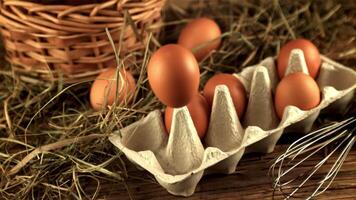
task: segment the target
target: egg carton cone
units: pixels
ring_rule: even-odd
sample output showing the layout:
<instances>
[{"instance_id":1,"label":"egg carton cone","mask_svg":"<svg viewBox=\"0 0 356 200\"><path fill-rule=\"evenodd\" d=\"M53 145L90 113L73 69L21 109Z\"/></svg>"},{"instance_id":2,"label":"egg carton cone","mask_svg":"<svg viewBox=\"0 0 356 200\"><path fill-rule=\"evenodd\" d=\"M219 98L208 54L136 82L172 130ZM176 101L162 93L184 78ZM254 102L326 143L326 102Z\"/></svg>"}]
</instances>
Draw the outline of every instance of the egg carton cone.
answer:
<instances>
[{"instance_id":1,"label":"egg carton cone","mask_svg":"<svg viewBox=\"0 0 356 200\"><path fill-rule=\"evenodd\" d=\"M186 107L174 109L173 114L171 132L167 134L162 116L162 112L158 110L153 111L144 118L111 134L109 140L124 153L129 160L152 174L160 185L164 187L171 194L182 196L189 196L193 194L196 187L203 175L211 173L223 173L228 174L234 172L239 161L245 152L257 152L268 153L272 151L281 135L287 131L297 131L301 134L309 131L320 112L331 113L343 113L354 97L354 93L356 86L356 72L321 55L322 62L317 80L321 93L321 103L313 109L305 111L293 106L287 106L280 120L275 114L273 99L274 93L279 80L276 70L275 58L271 57L265 59L257 65L248 67L238 74L234 74L244 85L249 99L245 115L239 119L234 107L228 88L223 85L216 86L208 130L204 139L200 140L189 113ZM308 73L303 53L300 49L295 49L291 53L286 74L297 72Z\"/></svg>"},{"instance_id":2,"label":"egg carton cone","mask_svg":"<svg viewBox=\"0 0 356 200\"><path fill-rule=\"evenodd\" d=\"M245 116L244 117L244 127L252 126L256 126L264 130L270 130L276 128L279 124L279 120L275 111L272 90L271 81L268 72L267 68L262 66L257 66L254 71L250 87L249 95L249 99ZM275 145L282 134L283 130L280 130L272 135L249 146L246 152L261 152L268 153L273 151Z\"/></svg>"}]
</instances>

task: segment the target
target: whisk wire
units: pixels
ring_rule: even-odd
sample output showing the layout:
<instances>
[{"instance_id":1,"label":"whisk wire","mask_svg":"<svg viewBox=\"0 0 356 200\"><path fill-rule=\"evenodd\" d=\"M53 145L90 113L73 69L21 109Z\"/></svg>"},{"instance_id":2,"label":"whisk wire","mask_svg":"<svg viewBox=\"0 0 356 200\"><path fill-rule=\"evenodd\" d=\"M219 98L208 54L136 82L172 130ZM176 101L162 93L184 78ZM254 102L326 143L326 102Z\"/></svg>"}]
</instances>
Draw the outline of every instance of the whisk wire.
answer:
<instances>
[{"instance_id":1,"label":"whisk wire","mask_svg":"<svg viewBox=\"0 0 356 200\"><path fill-rule=\"evenodd\" d=\"M269 172L272 176L274 180L273 185L274 190L273 195L273 199L276 190L280 191L286 199L289 199L296 196L301 188L313 186L309 182L316 181L315 189L312 190L311 194L304 199L310 199L319 195L328 189L336 177L348 155L356 141L356 118L352 117L343 121L329 125L307 134L291 144L283 154L276 158L274 162L271 166ZM305 170L303 164L324 149L328 152L320 161L310 168ZM320 178L317 172L330 161L332 161L331 167L328 170L325 175ZM287 177L293 175L294 170L299 170L298 167L302 167L304 171L293 178Z\"/></svg>"},{"instance_id":2,"label":"whisk wire","mask_svg":"<svg viewBox=\"0 0 356 200\"><path fill-rule=\"evenodd\" d=\"M317 196L326 191L328 187L332 184L333 181L336 177L346 158L352 147L355 142L356 137L353 137L349 142L347 145L347 148L344 149L336 161L332 168L322 181L320 181L320 184L310 197L314 197ZM325 186L324 189L318 192L318 191L329 178L330 178L329 184Z\"/></svg>"},{"instance_id":3,"label":"whisk wire","mask_svg":"<svg viewBox=\"0 0 356 200\"><path fill-rule=\"evenodd\" d=\"M303 150L311 145L324 138L333 134L337 131L343 128L348 125L348 121L350 124L352 120L350 119L340 123L340 124L335 123L335 124L328 126L325 127L311 133L299 139L293 143L289 146L285 153L278 157L275 163L281 162L281 166L283 164L283 160L296 152L299 148L304 146L306 148L303 148L299 149L300 153L295 154L295 157L299 155ZM335 128L335 130L330 132L330 127L331 129ZM298 144L299 142L304 140L304 139L306 139L304 142ZM320 133L324 136L317 135L315 135L319 133ZM306 138L311 137L309 136L314 136L308 139L307 140ZM330 133L326 134L324 134L328 132ZM274 168L274 165L271 166Z\"/></svg>"},{"instance_id":4,"label":"whisk wire","mask_svg":"<svg viewBox=\"0 0 356 200\"><path fill-rule=\"evenodd\" d=\"M306 160L311 157L330 143L342 136L341 134L331 140L329 140L326 142L319 144L314 147L311 147L310 150L300 151L295 151L287 153L286 154L288 155L283 154L279 157L278 161L274 164L272 165L273 169L275 165L279 160L281 162L278 172L278 177L281 177L285 175L295 168L296 167L303 163ZM287 165L291 163L296 157L302 153L308 152L309 151L316 148L318 149L317 150L310 154L300 161L293 166L289 169L285 171L283 172L285 173L281 173L282 170L281 169L283 165L284 160L289 157L292 153L297 152L291 159L287 164ZM303 147L302 150L303 150L309 146L311 145L304 145L307 147ZM288 152L288 148L287 151L285 152ZM317 148L318 146L320 148Z\"/></svg>"},{"instance_id":5,"label":"whisk wire","mask_svg":"<svg viewBox=\"0 0 356 200\"><path fill-rule=\"evenodd\" d=\"M319 170L322 166L337 150L346 142L348 138L344 138L344 139L330 154L323 159L315 166L314 165L314 170L312 170L312 171L307 178L303 181L302 182L289 196L290 197L292 197L299 189L303 187L306 182ZM318 191L319 187L321 187L325 182L321 183L313 193L316 193L314 192ZM333 170L331 169L330 169L329 173Z\"/></svg>"}]
</instances>

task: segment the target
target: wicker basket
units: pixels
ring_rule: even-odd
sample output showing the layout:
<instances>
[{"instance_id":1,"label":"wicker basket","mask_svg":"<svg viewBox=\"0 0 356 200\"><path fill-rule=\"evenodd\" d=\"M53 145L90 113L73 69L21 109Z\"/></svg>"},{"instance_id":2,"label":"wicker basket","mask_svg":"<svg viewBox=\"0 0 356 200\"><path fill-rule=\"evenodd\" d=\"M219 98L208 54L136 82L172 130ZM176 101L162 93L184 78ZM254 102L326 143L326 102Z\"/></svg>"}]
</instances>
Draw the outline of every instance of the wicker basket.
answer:
<instances>
[{"instance_id":1,"label":"wicker basket","mask_svg":"<svg viewBox=\"0 0 356 200\"><path fill-rule=\"evenodd\" d=\"M121 54L143 49L150 32L157 33L161 17L161 10L166 0L111 0L107 1L79 0L71 0L76 3L62 3L68 1L59 1L62 5L56 3L44 4L32 1L3 0L0 6L0 18L1 32L6 52L6 58L12 65L15 72L35 78L53 81L59 79L69 82L76 82L91 79L103 69L110 66L116 66L114 53L104 28L108 28L114 40L116 46L121 46ZM124 37L119 45L120 35ZM128 21L132 23L124 23Z\"/></svg>"}]
</instances>

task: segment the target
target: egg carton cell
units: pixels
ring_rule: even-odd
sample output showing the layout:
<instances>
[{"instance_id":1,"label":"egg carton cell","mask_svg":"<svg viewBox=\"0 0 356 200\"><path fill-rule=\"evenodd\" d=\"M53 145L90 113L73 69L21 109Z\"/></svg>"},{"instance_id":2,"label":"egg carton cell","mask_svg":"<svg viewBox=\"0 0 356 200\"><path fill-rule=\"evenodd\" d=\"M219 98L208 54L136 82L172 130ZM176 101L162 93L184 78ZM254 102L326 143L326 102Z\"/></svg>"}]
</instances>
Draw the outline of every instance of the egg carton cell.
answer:
<instances>
[{"instance_id":1,"label":"egg carton cell","mask_svg":"<svg viewBox=\"0 0 356 200\"><path fill-rule=\"evenodd\" d=\"M290 131L297 131L302 134L309 131L320 112L342 112L353 99L356 86L356 72L321 55L322 61L319 74L316 80L321 92L321 103L316 107L309 110L302 110L294 106L287 106L280 121L276 114L273 99L279 80L275 64L275 58L271 57L266 58L257 65L248 67L238 74L234 74L244 85L249 99L245 116L241 120L237 115L233 102L228 89L225 85L216 86L211 112L209 126L206 136L201 141L186 106L173 110L172 125L169 135L167 134L161 110L151 111L145 118L111 134L109 140L124 153L129 160L152 174L161 185L171 194L183 196L189 196L193 194L196 187L203 175L211 173L220 173L229 174L234 172L239 161L245 152L258 152L267 153L272 152L278 140L283 133ZM303 51L296 49L291 52L286 73L301 72L308 74Z\"/></svg>"}]
</instances>

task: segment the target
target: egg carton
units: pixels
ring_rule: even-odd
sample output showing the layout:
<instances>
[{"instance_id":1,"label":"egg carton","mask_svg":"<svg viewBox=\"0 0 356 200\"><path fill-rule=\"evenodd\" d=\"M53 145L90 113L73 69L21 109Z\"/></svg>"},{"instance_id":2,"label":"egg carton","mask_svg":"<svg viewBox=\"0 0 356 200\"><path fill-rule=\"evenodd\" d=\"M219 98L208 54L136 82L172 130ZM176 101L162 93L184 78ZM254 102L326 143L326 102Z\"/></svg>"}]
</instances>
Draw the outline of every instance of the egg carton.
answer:
<instances>
[{"instance_id":1,"label":"egg carton","mask_svg":"<svg viewBox=\"0 0 356 200\"><path fill-rule=\"evenodd\" d=\"M321 55L322 63L317 80L322 96L319 106L305 112L294 106L287 106L280 121L275 112L273 100L273 95L279 80L275 64L275 58L271 57L265 59L257 65L245 68L240 74L234 74L243 84L249 97L247 108L244 118L240 120L237 115L228 88L224 85L216 86L208 130L202 142L197 133L187 107L174 109L173 113L171 131L168 137L161 111L157 110L151 112L144 118L110 135L109 140L124 153L129 160L154 175L159 184L165 188L171 194L183 196L189 196L193 194L198 183L204 174L215 173L229 174L234 172L239 161L245 152L258 152L267 153L272 152L278 140L283 132L294 131L304 133L309 131L320 112L342 112L353 99L356 86L356 72ZM297 72L308 73L302 50L294 49L291 53L286 74Z\"/></svg>"}]
</instances>

